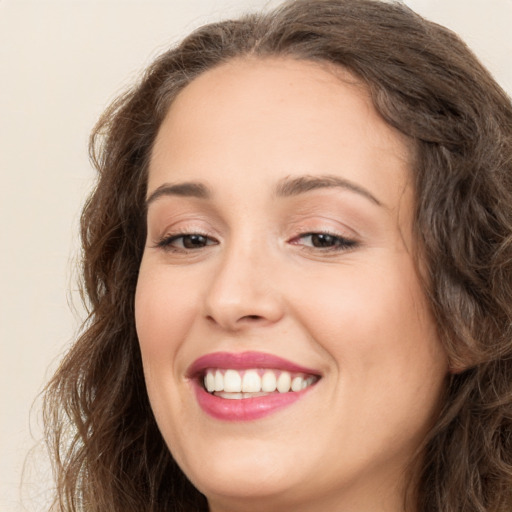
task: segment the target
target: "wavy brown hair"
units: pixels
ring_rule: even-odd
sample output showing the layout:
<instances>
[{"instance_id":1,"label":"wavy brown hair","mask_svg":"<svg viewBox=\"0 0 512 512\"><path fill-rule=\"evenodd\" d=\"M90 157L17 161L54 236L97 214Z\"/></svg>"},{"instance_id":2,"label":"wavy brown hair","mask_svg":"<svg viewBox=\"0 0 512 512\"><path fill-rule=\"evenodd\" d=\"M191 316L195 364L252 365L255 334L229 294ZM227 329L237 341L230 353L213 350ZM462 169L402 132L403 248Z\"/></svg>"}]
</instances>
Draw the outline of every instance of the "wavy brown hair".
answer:
<instances>
[{"instance_id":1,"label":"wavy brown hair","mask_svg":"<svg viewBox=\"0 0 512 512\"><path fill-rule=\"evenodd\" d=\"M189 482L174 461L156 426L146 393L134 320L134 296L145 237L145 200L148 162L153 142L171 102L196 76L231 59L279 57L331 63L349 70L368 86L376 110L390 124L408 137L414 161L416 239L425 268L425 289L453 370L448 379L439 414L419 456L420 479L410 491L417 512L510 512L512 508L512 105L508 97L458 37L449 30L425 20L400 3L386 3L374 0L294 0L271 12L204 26L160 56L147 70L138 84L112 104L99 122L91 138L91 157L99 173L97 185L85 206L81 220L83 251L83 289L90 313L81 334L47 388L45 413L50 448L55 465L57 490L53 510L99 512L159 512L208 510L206 500Z\"/></svg>"}]
</instances>

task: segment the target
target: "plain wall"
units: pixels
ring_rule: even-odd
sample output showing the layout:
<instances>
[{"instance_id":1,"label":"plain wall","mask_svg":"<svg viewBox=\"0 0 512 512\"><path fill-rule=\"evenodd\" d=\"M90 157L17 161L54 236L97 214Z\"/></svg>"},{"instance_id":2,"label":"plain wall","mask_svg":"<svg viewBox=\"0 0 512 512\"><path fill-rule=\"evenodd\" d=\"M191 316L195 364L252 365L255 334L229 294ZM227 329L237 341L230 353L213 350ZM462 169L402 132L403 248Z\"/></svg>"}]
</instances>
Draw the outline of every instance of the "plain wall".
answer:
<instances>
[{"instance_id":1,"label":"plain wall","mask_svg":"<svg viewBox=\"0 0 512 512\"><path fill-rule=\"evenodd\" d=\"M260 0L89 0L0 0L0 238L2 245L0 253L0 380L1 399L0 432L0 510L4 512L44 511L51 484L43 450L37 443L41 436L39 401L32 404L74 336L83 314L79 306L74 313L69 303L80 305L76 291L74 266L78 253L78 219L81 206L95 178L87 157L87 141L89 133L99 115L115 95L128 85L154 56L198 25L223 17L277 3ZM426 16L459 32L510 94L512 90L512 37L512 0L410 0L405 2ZM26 460L24 484L20 491L20 478ZM28 458L26 453L35 446Z\"/></svg>"}]
</instances>

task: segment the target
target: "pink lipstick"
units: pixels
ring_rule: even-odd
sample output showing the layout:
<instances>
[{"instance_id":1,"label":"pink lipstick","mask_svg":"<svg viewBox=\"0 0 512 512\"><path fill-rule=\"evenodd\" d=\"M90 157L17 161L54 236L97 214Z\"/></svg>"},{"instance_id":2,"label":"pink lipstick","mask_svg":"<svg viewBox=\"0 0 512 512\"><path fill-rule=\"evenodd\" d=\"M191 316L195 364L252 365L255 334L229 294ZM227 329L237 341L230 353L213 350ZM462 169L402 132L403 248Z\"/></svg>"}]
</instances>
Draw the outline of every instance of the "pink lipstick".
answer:
<instances>
[{"instance_id":1,"label":"pink lipstick","mask_svg":"<svg viewBox=\"0 0 512 512\"><path fill-rule=\"evenodd\" d=\"M260 352L247 352L239 353L217 352L200 357L192 364L187 373L193 386L199 405L206 413L215 418L227 421L251 421L265 416L294 403L310 391L320 377L319 372L273 355Z\"/></svg>"}]
</instances>

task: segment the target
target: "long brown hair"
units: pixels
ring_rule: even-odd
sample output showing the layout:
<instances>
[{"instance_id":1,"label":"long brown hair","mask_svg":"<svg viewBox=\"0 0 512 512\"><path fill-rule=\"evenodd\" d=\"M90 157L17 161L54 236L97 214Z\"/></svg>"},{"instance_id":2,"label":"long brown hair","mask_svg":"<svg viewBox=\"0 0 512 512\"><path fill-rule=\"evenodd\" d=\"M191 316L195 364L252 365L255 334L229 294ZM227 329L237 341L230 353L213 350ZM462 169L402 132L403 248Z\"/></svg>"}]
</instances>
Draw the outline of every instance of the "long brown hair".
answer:
<instances>
[{"instance_id":1,"label":"long brown hair","mask_svg":"<svg viewBox=\"0 0 512 512\"><path fill-rule=\"evenodd\" d=\"M425 288L452 366L440 412L422 450L420 478L413 494L419 512L507 512L512 510L512 106L509 98L455 34L420 17L402 4L367 0L296 0L266 14L253 15L200 28L153 63L136 86L112 104L97 125L91 139L91 157L99 173L98 184L84 207L81 223L83 250L83 288L90 313L82 332L47 388L45 412L49 442L55 464L57 491L54 510L141 512L207 511L206 499L190 484L171 456L158 430L148 402L134 322L134 296L145 237L145 199L148 159L159 127L174 97L198 75L233 58L276 56L331 63L348 69L367 85L379 115L409 138L415 161L413 172L416 192L415 228L419 251L426 267Z\"/></svg>"}]
</instances>

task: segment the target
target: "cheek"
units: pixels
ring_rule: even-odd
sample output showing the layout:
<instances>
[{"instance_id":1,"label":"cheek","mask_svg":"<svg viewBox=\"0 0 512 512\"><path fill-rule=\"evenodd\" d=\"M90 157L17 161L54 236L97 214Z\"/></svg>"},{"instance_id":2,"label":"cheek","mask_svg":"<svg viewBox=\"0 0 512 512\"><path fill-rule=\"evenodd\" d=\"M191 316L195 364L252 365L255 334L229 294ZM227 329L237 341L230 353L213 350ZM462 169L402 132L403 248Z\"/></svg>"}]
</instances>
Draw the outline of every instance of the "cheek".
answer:
<instances>
[{"instance_id":1,"label":"cheek","mask_svg":"<svg viewBox=\"0 0 512 512\"><path fill-rule=\"evenodd\" d=\"M362 351L366 348L372 350L392 344L404 347L418 334L433 330L434 325L416 273L409 257L393 258L388 261L374 257L372 261L353 267L348 266L331 271L325 276L313 275L307 288L309 293L302 300L309 310L312 328L320 329L327 338L338 337L343 338L351 333L359 337L359 343L352 348Z\"/></svg>"},{"instance_id":2,"label":"cheek","mask_svg":"<svg viewBox=\"0 0 512 512\"><path fill-rule=\"evenodd\" d=\"M157 422L167 444L179 453L180 445L175 442L180 436L180 422L175 419L184 417L186 405L182 399L184 380L178 376L182 375L183 365L180 361L182 357L184 342L193 324L197 307L197 287L188 286L184 283L180 283L177 275L150 265L145 265L143 260L139 274L135 299L135 318L148 396Z\"/></svg>"},{"instance_id":3,"label":"cheek","mask_svg":"<svg viewBox=\"0 0 512 512\"><path fill-rule=\"evenodd\" d=\"M358 265L357 270L348 266L337 269L328 279L319 275L308 286L308 294L302 298L303 309L307 314L302 315L303 322L316 341L330 357L344 382L351 382L350 389L356 389L360 399L370 402L382 400L386 388L393 391L388 393L390 400L417 402L418 392L432 402L436 400L447 368L445 355L437 335L436 328L413 264L409 256L398 257L395 253L392 258L374 258L365 265Z\"/></svg>"},{"instance_id":4,"label":"cheek","mask_svg":"<svg viewBox=\"0 0 512 512\"><path fill-rule=\"evenodd\" d=\"M185 286L179 282L179 277L170 278L169 272L159 272L144 265L144 260L140 270L135 299L135 313L136 327L145 367L154 364L169 365L172 360L172 355L178 350L181 343L194 319L194 312L197 306L197 290L194 290L194 286Z\"/></svg>"}]
</instances>

